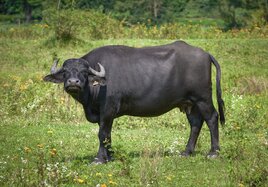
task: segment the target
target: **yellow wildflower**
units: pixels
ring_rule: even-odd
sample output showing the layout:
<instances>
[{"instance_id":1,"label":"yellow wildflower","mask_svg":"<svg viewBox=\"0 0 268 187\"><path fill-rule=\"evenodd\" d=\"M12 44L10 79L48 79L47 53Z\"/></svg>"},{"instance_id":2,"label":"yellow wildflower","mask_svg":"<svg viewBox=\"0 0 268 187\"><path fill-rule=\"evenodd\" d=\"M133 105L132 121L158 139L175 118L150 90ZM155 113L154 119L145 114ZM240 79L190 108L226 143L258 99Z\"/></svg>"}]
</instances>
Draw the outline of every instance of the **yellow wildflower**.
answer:
<instances>
[{"instance_id":1,"label":"yellow wildflower","mask_svg":"<svg viewBox=\"0 0 268 187\"><path fill-rule=\"evenodd\" d=\"M60 98L61 103L62 105L65 101L65 98L63 97Z\"/></svg>"},{"instance_id":2,"label":"yellow wildflower","mask_svg":"<svg viewBox=\"0 0 268 187\"><path fill-rule=\"evenodd\" d=\"M109 184L114 185L118 184L117 183L111 180L109 180Z\"/></svg>"},{"instance_id":3,"label":"yellow wildflower","mask_svg":"<svg viewBox=\"0 0 268 187\"><path fill-rule=\"evenodd\" d=\"M108 177L112 177L112 174L108 174Z\"/></svg>"},{"instance_id":4,"label":"yellow wildflower","mask_svg":"<svg viewBox=\"0 0 268 187\"><path fill-rule=\"evenodd\" d=\"M101 177L103 175L100 173L96 173L97 178L98 177Z\"/></svg>"},{"instance_id":5,"label":"yellow wildflower","mask_svg":"<svg viewBox=\"0 0 268 187\"><path fill-rule=\"evenodd\" d=\"M41 149L45 146L42 144L38 144L37 147Z\"/></svg>"},{"instance_id":6,"label":"yellow wildflower","mask_svg":"<svg viewBox=\"0 0 268 187\"><path fill-rule=\"evenodd\" d=\"M166 176L166 178L169 182L170 181L173 179L169 176Z\"/></svg>"},{"instance_id":7,"label":"yellow wildflower","mask_svg":"<svg viewBox=\"0 0 268 187\"><path fill-rule=\"evenodd\" d=\"M57 153L57 151L54 147L53 150L52 148L50 152L51 156L55 156Z\"/></svg>"},{"instance_id":8,"label":"yellow wildflower","mask_svg":"<svg viewBox=\"0 0 268 187\"><path fill-rule=\"evenodd\" d=\"M32 79L28 79L27 82L28 86L29 85L34 83Z\"/></svg>"},{"instance_id":9,"label":"yellow wildflower","mask_svg":"<svg viewBox=\"0 0 268 187\"><path fill-rule=\"evenodd\" d=\"M240 130L241 129L240 126L235 126L236 131L237 130Z\"/></svg>"},{"instance_id":10,"label":"yellow wildflower","mask_svg":"<svg viewBox=\"0 0 268 187\"><path fill-rule=\"evenodd\" d=\"M83 179L79 178L75 179L74 180L74 181L80 183L81 184L85 182Z\"/></svg>"},{"instance_id":11,"label":"yellow wildflower","mask_svg":"<svg viewBox=\"0 0 268 187\"><path fill-rule=\"evenodd\" d=\"M28 147L24 147L24 151L27 153L31 152L31 149Z\"/></svg>"},{"instance_id":12,"label":"yellow wildflower","mask_svg":"<svg viewBox=\"0 0 268 187\"><path fill-rule=\"evenodd\" d=\"M107 187L107 185L105 184L101 184L101 187Z\"/></svg>"},{"instance_id":13,"label":"yellow wildflower","mask_svg":"<svg viewBox=\"0 0 268 187\"><path fill-rule=\"evenodd\" d=\"M42 74L38 74L34 77L39 81L42 81L43 79L43 75Z\"/></svg>"},{"instance_id":14,"label":"yellow wildflower","mask_svg":"<svg viewBox=\"0 0 268 187\"><path fill-rule=\"evenodd\" d=\"M20 85L20 88L18 88L22 91L26 90L28 87L28 85L24 84Z\"/></svg>"},{"instance_id":15,"label":"yellow wildflower","mask_svg":"<svg viewBox=\"0 0 268 187\"><path fill-rule=\"evenodd\" d=\"M77 179L77 180L80 184L84 183L84 180L82 179Z\"/></svg>"}]
</instances>

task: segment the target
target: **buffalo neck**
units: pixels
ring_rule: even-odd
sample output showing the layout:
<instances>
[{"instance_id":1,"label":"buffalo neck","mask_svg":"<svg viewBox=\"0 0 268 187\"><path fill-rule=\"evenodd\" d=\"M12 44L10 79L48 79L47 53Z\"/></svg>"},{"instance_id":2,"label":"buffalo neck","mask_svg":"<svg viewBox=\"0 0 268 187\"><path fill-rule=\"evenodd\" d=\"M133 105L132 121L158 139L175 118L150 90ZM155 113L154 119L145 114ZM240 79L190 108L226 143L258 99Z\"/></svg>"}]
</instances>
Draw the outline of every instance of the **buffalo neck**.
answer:
<instances>
[{"instance_id":1,"label":"buffalo neck","mask_svg":"<svg viewBox=\"0 0 268 187\"><path fill-rule=\"evenodd\" d=\"M81 104L84 105L88 103L89 99L89 91L86 87L85 89L77 93L69 93L73 98Z\"/></svg>"}]
</instances>

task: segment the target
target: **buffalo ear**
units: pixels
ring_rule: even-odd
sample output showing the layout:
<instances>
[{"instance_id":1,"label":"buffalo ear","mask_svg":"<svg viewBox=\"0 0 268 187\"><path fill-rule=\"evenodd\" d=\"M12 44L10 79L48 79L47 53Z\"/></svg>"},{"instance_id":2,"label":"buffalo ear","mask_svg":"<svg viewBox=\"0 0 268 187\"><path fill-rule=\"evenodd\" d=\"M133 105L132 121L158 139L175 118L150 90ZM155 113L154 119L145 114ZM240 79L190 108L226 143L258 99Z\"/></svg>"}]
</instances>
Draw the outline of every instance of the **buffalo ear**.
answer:
<instances>
[{"instance_id":1,"label":"buffalo ear","mask_svg":"<svg viewBox=\"0 0 268 187\"><path fill-rule=\"evenodd\" d=\"M60 83L64 82L63 71L61 71L47 75L43 78L44 81L56 83Z\"/></svg>"}]
</instances>

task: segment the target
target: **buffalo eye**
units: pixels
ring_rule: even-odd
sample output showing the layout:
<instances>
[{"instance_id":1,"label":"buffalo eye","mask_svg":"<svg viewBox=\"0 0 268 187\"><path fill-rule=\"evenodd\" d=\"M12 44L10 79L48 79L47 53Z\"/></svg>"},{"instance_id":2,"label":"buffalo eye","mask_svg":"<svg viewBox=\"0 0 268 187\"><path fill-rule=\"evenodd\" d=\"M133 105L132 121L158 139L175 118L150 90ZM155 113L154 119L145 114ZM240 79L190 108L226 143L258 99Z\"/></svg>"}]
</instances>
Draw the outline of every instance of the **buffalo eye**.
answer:
<instances>
[{"instance_id":1,"label":"buffalo eye","mask_svg":"<svg viewBox=\"0 0 268 187\"><path fill-rule=\"evenodd\" d=\"M70 73L66 71L63 71L63 78L66 79L70 76Z\"/></svg>"},{"instance_id":2,"label":"buffalo eye","mask_svg":"<svg viewBox=\"0 0 268 187\"><path fill-rule=\"evenodd\" d=\"M88 71L82 71L81 74L85 77L89 76L88 75Z\"/></svg>"}]
</instances>

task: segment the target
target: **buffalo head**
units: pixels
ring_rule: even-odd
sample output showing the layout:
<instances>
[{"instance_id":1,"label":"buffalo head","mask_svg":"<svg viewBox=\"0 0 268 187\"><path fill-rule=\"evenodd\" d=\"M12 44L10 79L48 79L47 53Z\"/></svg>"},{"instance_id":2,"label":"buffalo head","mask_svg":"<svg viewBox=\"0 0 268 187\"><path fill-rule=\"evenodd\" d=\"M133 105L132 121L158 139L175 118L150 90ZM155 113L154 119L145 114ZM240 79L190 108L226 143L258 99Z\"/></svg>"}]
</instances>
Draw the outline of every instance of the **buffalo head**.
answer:
<instances>
[{"instance_id":1,"label":"buffalo head","mask_svg":"<svg viewBox=\"0 0 268 187\"><path fill-rule=\"evenodd\" d=\"M86 86L90 76L96 76L94 77L104 78L105 76L105 70L103 66L99 63L98 64L100 71L95 70L89 66L88 62L86 60L82 59L69 59L64 62L62 67L58 68L57 67L58 61L60 60L55 60L54 63L51 68L51 73L48 75L44 77L44 81L47 81L55 83L64 83L64 88L67 93L71 94L75 94L79 93L84 90L85 86Z\"/></svg>"}]
</instances>

